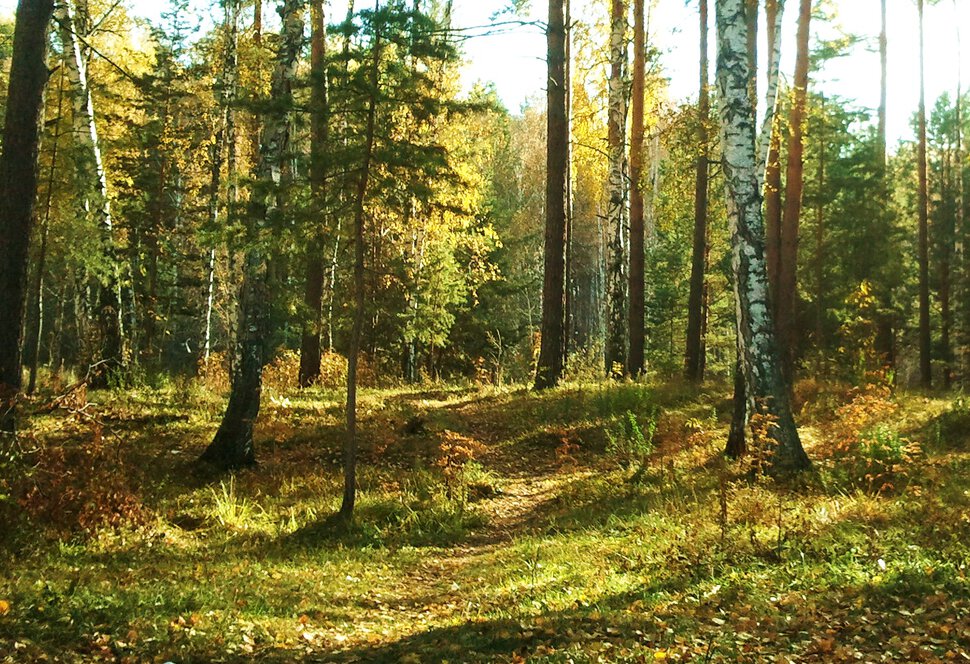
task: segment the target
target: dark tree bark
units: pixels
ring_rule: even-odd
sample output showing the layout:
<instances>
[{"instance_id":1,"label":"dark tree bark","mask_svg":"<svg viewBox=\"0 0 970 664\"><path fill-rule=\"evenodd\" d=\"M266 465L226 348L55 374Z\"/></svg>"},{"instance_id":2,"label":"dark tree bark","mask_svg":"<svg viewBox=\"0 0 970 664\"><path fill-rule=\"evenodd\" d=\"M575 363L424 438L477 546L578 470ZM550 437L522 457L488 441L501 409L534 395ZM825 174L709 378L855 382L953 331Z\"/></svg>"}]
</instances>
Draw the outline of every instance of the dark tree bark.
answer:
<instances>
[{"instance_id":1,"label":"dark tree bark","mask_svg":"<svg viewBox=\"0 0 970 664\"><path fill-rule=\"evenodd\" d=\"M249 208L250 237L243 267L243 281L240 298L240 323L236 362L228 406L214 439L200 459L224 470L253 465L255 461L253 429L260 407L262 372L268 350L269 324L269 274L264 245L272 217L278 204L278 191L289 135L288 113L292 98L292 87L303 42L303 0L283 0L281 11L282 20L281 37L271 84L271 95L278 103L264 115L261 147L255 173L256 182L265 189L254 192Z\"/></svg>"},{"instance_id":2,"label":"dark tree bark","mask_svg":"<svg viewBox=\"0 0 970 664\"><path fill-rule=\"evenodd\" d=\"M27 394L31 395L35 392L40 361L41 345L44 328L44 305L43 294L50 230L50 219L52 207L54 185L60 142L60 124L63 117L64 80L64 68L62 65L58 89L58 98L57 113L52 146L50 166L48 172L44 211L40 230L41 244L37 258L34 277L31 287L30 298L34 313L34 323L25 342L25 350L30 353L27 359L29 366L29 374Z\"/></svg>"},{"instance_id":3,"label":"dark tree bark","mask_svg":"<svg viewBox=\"0 0 970 664\"><path fill-rule=\"evenodd\" d=\"M777 117L770 127L771 135L765 173L765 186L764 190L765 202L766 256L769 286L773 311L778 321L778 295L782 238L782 219L781 136L781 127ZM776 0L767 0L766 7L769 60L772 56L775 42L774 36L778 5Z\"/></svg>"},{"instance_id":4,"label":"dark tree bark","mask_svg":"<svg viewBox=\"0 0 970 664\"><path fill-rule=\"evenodd\" d=\"M812 0L800 0L800 8L796 44L796 59L792 105L790 113L784 213L781 229L781 242L778 269L778 287L776 301L777 323L782 369L789 384L793 379L797 342L797 270L800 220L804 186L803 139L809 70L809 47Z\"/></svg>"},{"instance_id":5,"label":"dark tree bark","mask_svg":"<svg viewBox=\"0 0 970 664\"><path fill-rule=\"evenodd\" d=\"M705 275L708 249L707 232L709 173L709 148L708 123L710 114L708 34L709 16L707 0L699 0L700 32L698 119L698 154L696 167L694 209L694 226L690 283L685 371L689 381L702 382L704 377L704 362Z\"/></svg>"},{"instance_id":6,"label":"dark tree bark","mask_svg":"<svg viewBox=\"0 0 970 664\"><path fill-rule=\"evenodd\" d=\"M827 143L826 138L825 99L823 95L820 99L821 119L819 135L819 157L817 171L817 188L814 267L815 279L815 344L819 361L822 359L825 340L824 328L825 300L824 268L825 254L825 214L824 195L826 183L825 175Z\"/></svg>"},{"instance_id":7,"label":"dark tree bark","mask_svg":"<svg viewBox=\"0 0 970 664\"><path fill-rule=\"evenodd\" d=\"M634 48L632 92L632 122L630 148L630 266L628 290L629 294L629 371L635 378L644 372L645 324L645 236L644 229L643 164L645 109L645 0L634 0Z\"/></svg>"},{"instance_id":8,"label":"dark tree bark","mask_svg":"<svg viewBox=\"0 0 970 664\"><path fill-rule=\"evenodd\" d=\"M383 44L380 25L375 23L374 28L373 59L370 77L370 98L368 103L365 135L364 156L357 187L354 211L354 304L355 308L348 361L346 416L347 433L344 450L344 492L339 517L347 522L352 519L356 501L356 475L358 451L357 420L357 376L366 311L365 256L365 204L370 179L375 140L377 105L380 82L380 72ZM433 347L429 354L429 359L433 359Z\"/></svg>"},{"instance_id":9,"label":"dark tree bark","mask_svg":"<svg viewBox=\"0 0 970 664\"><path fill-rule=\"evenodd\" d=\"M547 104L547 165L544 270L540 351L535 382L535 389L545 389L557 386L563 374L565 273L566 187L568 163L568 119L566 109L566 92L565 63L566 35L563 0L549 0L549 16L547 30Z\"/></svg>"},{"instance_id":10,"label":"dark tree bark","mask_svg":"<svg viewBox=\"0 0 970 664\"><path fill-rule=\"evenodd\" d=\"M879 39L881 83L880 88L880 101L878 111L877 140L880 164L884 170L886 166L886 157L887 141L886 137L887 125L888 60L887 18L886 0L881 0L881 29Z\"/></svg>"},{"instance_id":11,"label":"dark tree bark","mask_svg":"<svg viewBox=\"0 0 970 664\"><path fill-rule=\"evenodd\" d=\"M321 363L321 346L325 268L324 252L327 245L324 231L326 227L325 221L327 165L326 161L329 139L328 83L326 67L326 26L323 0L313 0L311 6L312 31L311 36L311 154L310 177L317 220L319 227L307 250L304 301L307 316L302 337L299 376L300 387L309 387L319 379Z\"/></svg>"},{"instance_id":12,"label":"dark tree bark","mask_svg":"<svg viewBox=\"0 0 970 664\"><path fill-rule=\"evenodd\" d=\"M917 0L918 14L920 83L918 117L918 213L919 217L918 240L919 300L919 363L921 388L929 388L932 384L930 310L929 274L927 163L927 152L925 90L925 62L924 55L923 0Z\"/></svg>"},{"instance_id":13,"label":"dark tree bark","mask_svg":"<svg viewBox=\"0 0 970 664\"><path fill-rule=\"evenodd\" d=\"M0 165L0 433L16 433L15 404L22 385L21 360L22 325L26 303L26 285L28 260L38 182L38 156L43 110L44 90L48 80L46 61L48 28L53 11L53 0L20 0L17 8Z\"/></svg>"}]
</instances>

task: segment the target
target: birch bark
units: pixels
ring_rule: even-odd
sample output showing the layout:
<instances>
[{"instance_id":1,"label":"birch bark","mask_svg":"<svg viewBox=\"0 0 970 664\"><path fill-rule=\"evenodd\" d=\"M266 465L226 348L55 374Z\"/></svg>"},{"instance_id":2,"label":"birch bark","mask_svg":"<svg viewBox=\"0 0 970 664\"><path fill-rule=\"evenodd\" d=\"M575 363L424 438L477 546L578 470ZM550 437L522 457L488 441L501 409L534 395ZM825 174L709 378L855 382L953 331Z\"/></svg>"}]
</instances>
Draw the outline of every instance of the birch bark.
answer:
<instances>
[{"instance_id":1,"label":"birch bark","mask_svg":"<svg viewBox=\"0 0 970 664\"><path fill-rule=\"evenodd\" d=\"M608 299L607 330L605 349L606 373L617 378L628 374L629 368L627 353L628 339L626 334L628 297L627 289L628 251L626 233L627 178L625 152L627 109L625 89L627 62L626 31L627 27L626 4L624 0L612 0L610 42L610 74L608 92L608 158L609 164L607 189L609 237L606 274Z\"/></svg>"},{"instance_id":2,"label":"birch bark","mask_svg":"<svg viewBox=\"0 0 970 664\"><path fill-rule=\"evenodd\" d=\"M749 420L759 416L769 440L756 442L765 445L769 460L768 471L779 474L810 468L810 461L802 448L792 414L787 387L782 376L769 301L762 206L763 163L756 133L756 120L748 90L749 79L747 30L743 0L721 0L716 5L718 47L717 74L720 123L727 204L730 227L740 352ZM764 126L771 127L769 117Z\"/></svg>"},{"instance_id":3,"label":"birch bark","mask_svg":"<svg viewBox=\"0 0 970 664\"><path fill-rule=\"evenodd\" d=\"M102 340L100 363L103 368L93 379L96 386L106 386L107 371L121 364L123 332L119 271L113 237L113 222L107 180L96 121L95 109L88 76L87 63L78 34L72 0L65 0L55 6L55 17L59 25L63 45L66 52L65 63L73 94L73 125L76 144L81 148L80 157L76 163L79 183L83 191L85 209L93 215L100 233L106 268L99 277L100 284L97 307Z\"/></svg>"},{"instance_id":4,"label":"birch bark","mask_svg":"<svg viewBox=\"0 0 970 664\"><path fill-rule=\"evenodd\" d=\"M260 407L262 369L266 360L269 319L268 267L263 246L279 202L278 196L290 132L289 113L299 57L303 44L303 12L305 0L282 0L280 11L282 19L281 36L271 83L271 97L278 102L263 117L262 139L255 174L257 185L249 205L249 235L243 268L243 281L240 299L240 319L236 369L233 374L229 402L221 424L212 442L200 458L221 469L231 469L255 464L253 429Z\"/></svg>"}]
</instances>

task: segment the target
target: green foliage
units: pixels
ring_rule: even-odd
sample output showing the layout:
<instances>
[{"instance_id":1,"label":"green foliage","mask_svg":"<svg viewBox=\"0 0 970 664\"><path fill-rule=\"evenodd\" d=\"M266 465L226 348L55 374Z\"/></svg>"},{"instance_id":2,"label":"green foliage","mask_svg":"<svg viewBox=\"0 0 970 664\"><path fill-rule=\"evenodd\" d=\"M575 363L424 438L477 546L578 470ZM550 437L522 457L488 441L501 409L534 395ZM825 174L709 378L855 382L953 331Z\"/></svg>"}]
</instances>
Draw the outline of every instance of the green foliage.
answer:
<instances>
[{"instance_id":1,"label":"green foliage","mask_svg":"<svg viewBox=\"0 0 970 664\"><path fill-rule=\"evenodd\" d=\"M360 499L356 521L347 527L327 520L339 506L340 393L319 389L284 392L256 433L262 446L271 430L275 441L259 469L216 482L185 470L218 417L204 402L185 399L185 385L102 394L89 413L110 424L109 436L127 441L109 454L115 475L138 475L144 515L136 524L100 525L82 536L59 536L56 524L38 519L0 551L0 648L22 660L130 659L288 661L429 661L445 656L475 663L507 659L512 652L535 661L628 661L772 659L781 648L795 656L825 658L837 651L860 660L969 652L970 587L960 566L970 553L966 512L970 507L970 459L952 434L966 411L964 404L897 393L895 410L880 410L872 393L836 418L846 430L852 418L875 412L857 437L859 469L895 467L894 489L879 491L858 474L860 484L812 482L794 488L749 479L741 466L718 465L727 421L713 416L729 386L720 382L705 392L680 386L601 383L567 387L538 395L519 389L366 390L362 393ZM676 481L631 483L606 444L604 429L641 453L651 441L676 471ZM25 419L25 434L47 446L71 445L88 435L67 412ZM832 413L806 417L813 454L822 456ZM905 461L906 439L933 435L936 422L943 440ZM424 434L398 434L402 423L419 412L426 422ZM845 642L817 628L820 623L844 625L853 635ZM819 460L823 481L849 461ZM913 631L903 633L880 617L900 613ZM568 460L558 454L563 438L573 442ZM837 394L842 385L821 386Z\"/></svg>"},{"instance_id":2,"label":"green foliage","mask_svg":"<svg viewBox=\"0 0 970 664\"><path fill-rule=\"evenodd\" d=\"M623 469L627 469L633 466L644 468L655 449L654 442L657 426L657 413L655 409L647 418L645 425L641 427L637 417L632 411L627 411L617 419L613 426L606 430L607 444L606 451L609 456L617 461Z\"/></svg>"}]
</instances>

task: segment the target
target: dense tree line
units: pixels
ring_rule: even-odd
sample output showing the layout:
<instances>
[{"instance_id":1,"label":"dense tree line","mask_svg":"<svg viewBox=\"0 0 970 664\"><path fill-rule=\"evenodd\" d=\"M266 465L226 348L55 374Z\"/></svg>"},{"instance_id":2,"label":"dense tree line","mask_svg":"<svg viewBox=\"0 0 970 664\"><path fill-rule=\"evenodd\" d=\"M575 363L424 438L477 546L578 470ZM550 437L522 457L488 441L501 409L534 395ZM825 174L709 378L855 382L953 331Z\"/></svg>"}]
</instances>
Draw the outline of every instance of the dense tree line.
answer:
<instances>
[{"instance_id":1,"label":"dense tree line","mask_svg":"<svg viewBox=\"0 0 970 664\"><path fill-rule=\"evenodd\" d=\"M413 383L440 379L527 382L542 390L574 378L639 379L643 374L735 379L735 426L729 451L738 454L767 436L775 471L806 468L790 399L797 379L825 373L857 380L876 371L893 380L950 388L964 383L970 352L970 307L966 306L966 117L961 82L927 109L921 82L912 142L887 146L885 1L880 36L882 101L876 113L823 93L813 77L826 63L854 48L854 40L813 42L812 26L829 19L809 0L799 0L790 90L780 71L784 1L700 0L697 102L671 103L649 23L661 0L548 1L546 95L511 113L487 84L461 90L461 29L454 24L452 0L384 0L334 16L324 0L279 2L279 20L265 23L260 0L222 0L217 24L201 24L183 0L172 0L160 26L132 18L120 3L91 0L22 3L2 43L4 138L0 167L0 394L4 431L11 431L21 394L79 379L97 388L159 382L172 375L225 370L232 379L225 415L203 459L225 470L254 463L263 368L298 352L294 383L347 389L344 516L354 507L357 390L362 381ZM717 55L713 82L709 38L712 15ZM757 32L763 25L769 52L759 57ZM758 66L766 66L766 89L758 91ZM336 362L338 377L320 368Z\"/></svg>"}]
</instances>

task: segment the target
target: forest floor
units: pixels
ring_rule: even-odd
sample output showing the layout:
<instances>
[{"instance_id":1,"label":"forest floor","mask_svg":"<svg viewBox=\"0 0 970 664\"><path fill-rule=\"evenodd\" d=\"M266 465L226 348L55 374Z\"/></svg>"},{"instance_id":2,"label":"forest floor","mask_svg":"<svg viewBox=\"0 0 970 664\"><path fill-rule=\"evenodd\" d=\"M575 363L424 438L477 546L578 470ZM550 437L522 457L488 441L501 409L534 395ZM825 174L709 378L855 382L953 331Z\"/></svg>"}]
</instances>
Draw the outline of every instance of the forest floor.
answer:
<instances>
[{"instance_id":1,"label":"forest floor","mask_svg":"<svg viewBox=\"0 0 970 664\"><path fill-rule=\"evenodd\" d=\"M213 475L195 463L218 423L223 398L193 381L160 388L97 393L50 404L37 399L19 451L0 463L0 515L13 525L0 538L0 662L236 662L641 662L645 661L926 662L970 661L970 405L962 400L806 381L797 388L802 436L816 469L797 481L779 485L750 471L757 461L725 462L720 455L730 415L728 385L697 389L671 384L575 384L538 395L527 390L447 386L364 391L362 404L363 456L357 517L351 528L336 528L328 518L340 504L341 396L336 390L269 391L257 431L259 466L230 477Z\"/></svg>"}]
</instances>

